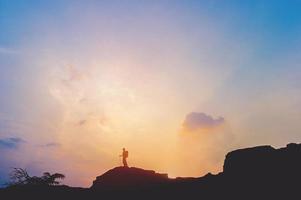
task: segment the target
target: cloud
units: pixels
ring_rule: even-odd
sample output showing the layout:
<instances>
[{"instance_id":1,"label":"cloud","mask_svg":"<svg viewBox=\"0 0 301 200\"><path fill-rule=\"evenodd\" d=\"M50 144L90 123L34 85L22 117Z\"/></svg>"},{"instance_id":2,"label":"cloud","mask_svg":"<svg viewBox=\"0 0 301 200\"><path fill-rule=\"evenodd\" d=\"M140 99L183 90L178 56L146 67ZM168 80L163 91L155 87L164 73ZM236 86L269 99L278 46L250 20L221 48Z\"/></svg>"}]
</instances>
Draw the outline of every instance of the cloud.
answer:
<instances>
[{"instance_id":1,"label":"cloud","mask_svg":"<svg viewBox=\"0 0 301 200\"><path fill-rule=\"evenodd\" d=\"M68 65L62 68L62 69L66 77L62 78L62 80L61 80L64 85L69 86L69 84L83 80L87 75L86 72L83 72L81 71L77 68L72 65Z\"/></svg>"},{"instance_id":2,"label":"cloud","mask_svg":"<svg viewBox=\"0 0 301 200\"><path fill-rule=\"evenodd\" d=\"M8 48L4 47L0 47L0 54L15 54L19 53L19 52L13 49Z\"/></svg>"},{"instance_id":3,"label":"cloud","mask_svg":"<svg viewBox=\"0 0 301 200\"><path fill-rule=\"evenodd\" d=\"M80 120L78 123L79 126L81 126L85 124L86 124L87 120Z\"/></svg>"},{"instance_id":4,"label":"cloud","mask_svg":"<svg viewBox=\"0 0 301 200\"><path fill-rule=\"evenodd\" d=\"M0 139L0 149L16 149L18 148L20 144L26 142L23 139L19 138L3 138L5 139Z\"/></svg>"},{"instance_id":5,"label":"cloud","mask_svg":"<svg viewBox=\"0 0 301 200\"><path fill-rule=\"evenodd\" d=\"M183 123L183 127L188 130L192 130L205 129L217 127L223 124L225 120L224 119L223 117L219 117L215 119L211 116L205 113L201 112L190 112L186 117Z\"/></svg>"},{"instance_id":6,"label":"cloud","mask_svg":"<svg viewBox=\"0 0 301 200\"><path fill-rule=\"evenodd\" d=\"M48 143L41 146L43 147L59 147L62 145L60 143L52 142L50 143Z\"/></svg>"}]
</instances>

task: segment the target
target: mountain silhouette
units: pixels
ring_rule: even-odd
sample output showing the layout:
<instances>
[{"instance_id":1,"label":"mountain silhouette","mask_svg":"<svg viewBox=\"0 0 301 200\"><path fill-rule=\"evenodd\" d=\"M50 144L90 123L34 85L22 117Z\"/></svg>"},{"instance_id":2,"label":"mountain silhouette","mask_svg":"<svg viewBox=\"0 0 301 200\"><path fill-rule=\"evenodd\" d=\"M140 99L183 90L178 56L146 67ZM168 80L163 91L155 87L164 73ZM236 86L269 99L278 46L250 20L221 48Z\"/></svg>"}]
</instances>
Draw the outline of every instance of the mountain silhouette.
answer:
<instances>
[{"instance_id":1,"label":"mountain silhouette","mask_svg":"<svg viewBox=\"0 0 301 200\"><path fill-rule=\"evenodd\" d=\"M283 148L277 149L270 146L262 146L236 150L227 154L224 162L223 171L216 175L208 174L202 177L196 178L168 178L168 174L161 174L151 170L146 170L133 167L116 167L97 177L90 188L76 188L65 186L22 186L10 187L0 190L0 197L7 197L4 199L39 199L42 197L48 199L203 199L300 199L301 195L301 144L296 144L292 143Z\"/></svg>"}]
</instances>

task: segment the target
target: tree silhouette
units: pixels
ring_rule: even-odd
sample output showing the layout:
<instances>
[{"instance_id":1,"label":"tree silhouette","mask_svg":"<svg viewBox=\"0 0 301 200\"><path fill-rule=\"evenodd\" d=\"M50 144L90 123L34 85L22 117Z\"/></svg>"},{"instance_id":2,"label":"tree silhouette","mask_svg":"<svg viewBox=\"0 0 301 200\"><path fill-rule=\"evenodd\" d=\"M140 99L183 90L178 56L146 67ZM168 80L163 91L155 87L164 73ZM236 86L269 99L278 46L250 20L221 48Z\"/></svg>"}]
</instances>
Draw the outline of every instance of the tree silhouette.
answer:
<instances>
[{"instance_id":1,"label":"tree silhouette","mask_svg":"<svg viewBox=\"0 0 301 200\"><path fill-rule=\"evenodd\" d=\"M50 174L49 172L45 172L42 177L41 177L43 181L44 181L46 185L56 185L60 184L60 182L55 180L58 179L64 179L65 177L65 175L58 173Z\"/></svg>"},{"instance_id":2,"label":"tree silhouette","mask_svg":"<svg viewBox=\"0 0 301 200\"><path fill-rule=\"evenodd\" d=\"M39 177L35 176L30 176L26 170L21 168L13 168L12 172L10 174L10 183L8 184L9 186L24 185L49 185L47 186L54 185L58 185L61 183L56 179L64 179L65 177L65 175L58 173L50 174L52 173L46 172L42 175L44 176Z\"/></svg>"}]
</instances>

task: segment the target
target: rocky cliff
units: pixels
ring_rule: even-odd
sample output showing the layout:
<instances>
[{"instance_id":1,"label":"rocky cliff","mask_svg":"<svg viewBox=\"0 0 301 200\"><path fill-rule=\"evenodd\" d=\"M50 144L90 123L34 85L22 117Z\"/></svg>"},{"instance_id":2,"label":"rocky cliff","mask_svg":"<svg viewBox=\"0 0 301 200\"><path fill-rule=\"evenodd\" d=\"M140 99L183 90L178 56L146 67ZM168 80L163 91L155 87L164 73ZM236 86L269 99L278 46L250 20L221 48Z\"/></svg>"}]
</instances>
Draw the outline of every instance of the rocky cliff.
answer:
<instances>
[{"instance_id":1,"label":"rocky cliff","mask_svg":"<svg viewBox=\"0 0 301 200\"><path fill-rule=\"evenodd\" d=\"M228 153L225 160L223 170L223 174L229 177L234 178L243 179L241 178L252 179L265 179L269 180L274 179L297 179L301 177L301 144L296 144L292 143L283 148L277 149L270 146L262 146L238 150Z\"/></svg>"}]
</instances>

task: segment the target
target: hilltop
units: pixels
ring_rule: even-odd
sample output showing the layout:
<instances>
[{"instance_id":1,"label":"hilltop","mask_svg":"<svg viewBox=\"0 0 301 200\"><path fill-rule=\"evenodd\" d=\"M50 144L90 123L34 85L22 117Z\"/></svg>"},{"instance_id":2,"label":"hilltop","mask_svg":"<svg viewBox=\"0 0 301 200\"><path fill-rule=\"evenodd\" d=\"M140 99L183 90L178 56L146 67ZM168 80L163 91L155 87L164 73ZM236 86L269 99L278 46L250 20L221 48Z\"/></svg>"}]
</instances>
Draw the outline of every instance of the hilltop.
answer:
<instances>
[{"instance_id":1,"label":"hilltop","mask_svg":"<svg viewBox=\"0 0 301 200\"><path fill-rule=\"evenodd\" d=\"M133 167L127 168L129 167L117 167L108 171L102 175L97 177L95 181L93 181L92 189L103 188L124 188L139 187L143 186L145 187L154 185L159 184L166 183L170 181L167 174L162 174L154 172L156 171L150 170L146 170L138 168Z\"/></svg>"}]
</instances>

